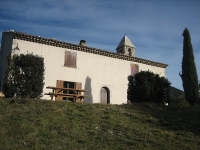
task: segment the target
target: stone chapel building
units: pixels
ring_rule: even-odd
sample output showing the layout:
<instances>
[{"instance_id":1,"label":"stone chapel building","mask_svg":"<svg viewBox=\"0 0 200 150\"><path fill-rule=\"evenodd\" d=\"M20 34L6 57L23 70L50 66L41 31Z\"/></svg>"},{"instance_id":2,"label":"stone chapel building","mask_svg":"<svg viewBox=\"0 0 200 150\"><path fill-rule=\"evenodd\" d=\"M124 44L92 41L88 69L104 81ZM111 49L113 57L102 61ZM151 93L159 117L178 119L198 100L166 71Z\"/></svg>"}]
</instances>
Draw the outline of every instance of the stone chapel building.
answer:
<instances>
[{"instance_id":1,"label":"stone chapel building","mask_svg":"<svg viewBox=\"0 0 200 150\"><path fill-rule=\"evenodd\" d=\"M116 49L116 53L90 47L86 45L86 41L82 40L80 41L79 45L42 37L19 32L18 32L12 30L3 32L2 37L0 60L0 91L3 87L3 80L5 77L5 73L7 69L7 55L32 53L43 57L45 66L45 83L43 93L51 92L45 87L49 86L82 89L89 90L85 94L90 96L84 98L84 102L93 103L102 103L121 104L127 102L127 94L128 82L127 77L136 73L142 70L147 71L148 70L165 77L165 68L169 65L162 63L135 57L135 52L136 48L131 41L126 35L122 38ZM50 95L43 95L42 99L50 99Z\"/></svg>"}]
</instances>

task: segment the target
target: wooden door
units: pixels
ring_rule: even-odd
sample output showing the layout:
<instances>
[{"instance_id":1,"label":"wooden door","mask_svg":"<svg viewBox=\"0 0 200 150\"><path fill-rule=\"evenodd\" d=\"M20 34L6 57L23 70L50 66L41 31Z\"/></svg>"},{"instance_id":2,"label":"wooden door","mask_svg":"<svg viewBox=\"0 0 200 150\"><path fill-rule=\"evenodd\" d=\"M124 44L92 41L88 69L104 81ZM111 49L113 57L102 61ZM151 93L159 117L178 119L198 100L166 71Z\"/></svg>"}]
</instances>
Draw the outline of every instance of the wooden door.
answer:
<instances>
[{"instance_id":1,"label":"wooden door","mask_svg":"<svg viewBox=\"0 0 200 150\"><path fill-rule=\"evenodd\" d=\"M103 104L107 104L108 96L107 89L103 87L102 89L101 87L101 103Z\"/></svg>"}]
</instances>

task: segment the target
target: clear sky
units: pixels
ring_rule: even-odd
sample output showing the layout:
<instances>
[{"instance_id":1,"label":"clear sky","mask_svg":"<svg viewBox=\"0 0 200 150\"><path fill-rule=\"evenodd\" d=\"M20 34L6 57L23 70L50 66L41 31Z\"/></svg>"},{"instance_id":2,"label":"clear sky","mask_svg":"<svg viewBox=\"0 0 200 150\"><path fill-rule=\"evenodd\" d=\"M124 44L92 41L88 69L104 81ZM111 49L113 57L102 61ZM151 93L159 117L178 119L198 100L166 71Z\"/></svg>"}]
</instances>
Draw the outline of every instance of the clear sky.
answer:
<instances>
[{"instance_id":1,"label":"clear sky","mask_svg":"<svg viewBox=\"0 0 200 150\"><path fill-rule=\"evenodd\" d=\"M86 40L87 46L109 51L116 52L116 48L125 33L136 47L136 57L142 58L159 62L165 63L169 65L166 70L166 76L173 86L182 90L182 82L179 76L181 69L183 42L183 38L182 33L186 26L189 30L191 36L196 65L198 72L199 81L200 79L200 0L0 0L0 33L12 29L19 32L22 32L47 38L55 38L62 41L78 44L80 40Z\"/></svg>"}]
</instances>

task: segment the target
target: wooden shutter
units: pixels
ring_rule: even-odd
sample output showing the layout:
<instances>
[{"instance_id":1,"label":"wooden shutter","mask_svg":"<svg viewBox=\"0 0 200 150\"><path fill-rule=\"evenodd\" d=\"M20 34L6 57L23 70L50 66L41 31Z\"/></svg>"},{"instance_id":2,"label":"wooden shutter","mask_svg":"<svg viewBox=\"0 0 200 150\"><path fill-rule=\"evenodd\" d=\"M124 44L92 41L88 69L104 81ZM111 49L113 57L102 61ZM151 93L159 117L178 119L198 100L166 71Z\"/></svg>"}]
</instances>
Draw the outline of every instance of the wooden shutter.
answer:
<instances>
[{"instance_id":1,"label":"wooden shutter","mask_svg":"<svg viewBox=\"0 0 200 150\"><path fill-rule=\"evenodd\" d=\"M66 66L70 67L71 53L70 51L65 51L65 62L64 66Z\"/></svg>"},{"instance_id":2,"label":"wooden shutter","mask_svg":"<svg viewBox=\"0 0 200 150\"><path fill-rule=\"evenodd\" d=\"M63 88L64 82L61 80L57 80L57 84L56 87ZM54 100L63 100L63 96L58 96L54 98L56 99ZM62 93L64 92L62 91L56 90L56 94L57 92Z\"/></svg>"},{"instance_id":3,"label":"wooden shutter","mask_svg":"<svg viewBox=\"0 0 200 150\"><path fill-rule=\"evenodd\" d=\"M82 88L82 83L76 82L76 88L77 90L81 90ZM81 102L81 99L76 99L76 102ZM82 92L77 92L78 95L82 95Z\"/></svg>"},{"instance_id":4,"label":"wooden shutter","mask_svg":"<svg viewBox=\"0 0 200 150\"><path fill-rule=\"evenodd\" d=\"M74 53L71 53L71 63L72 67L75 67L76 69L76 64L77 56L76 52L72 52Z\"/></svg>"},{"instance_id":5,"label":"wooden shutter","mask_svg":"<svg viewBox=\"0 0 200 150\"><path fill-rule=\"evenodd\" d=\"M131 64L131 75L133 76L137 73L139 72L139 65L137 64Z\"/></svg>"},{"instance_id":6,"label":"wooden shutter","mask_svg":"<svg viewBox=\"0 0 200 150\"><path fill-rule=\"evenodd\" d=\"M65 52L65 62L64 66L68 67L72 67L76 68L76 62L77 56L76 52L66 51Z\"/></svg>"}]
</instances>

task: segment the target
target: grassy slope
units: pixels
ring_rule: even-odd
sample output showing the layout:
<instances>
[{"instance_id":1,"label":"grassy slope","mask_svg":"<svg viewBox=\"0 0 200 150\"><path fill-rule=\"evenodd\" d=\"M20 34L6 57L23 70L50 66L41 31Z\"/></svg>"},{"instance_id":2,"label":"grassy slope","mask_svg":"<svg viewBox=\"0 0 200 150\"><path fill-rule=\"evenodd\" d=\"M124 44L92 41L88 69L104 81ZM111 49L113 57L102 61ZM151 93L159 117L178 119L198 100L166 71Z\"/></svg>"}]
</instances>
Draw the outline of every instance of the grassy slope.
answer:
<instances>
[{"instance_id":1,"label":"grassy slope","mask_svg":"<svg viewBox=\"0 0 200 150\"><path fill-rule=\"evenodd\" d=\"M0 99L0 149L75 149L91 149L102 150L119 149L123 150L132 149L150 150L155 149L171 150L180 149L194 150L200 148L200 108L190 107L181 108L175 107L168 107L152 104L145 104L143 103L131 105L120 105L84 104L76 103L41 101L36 100L28 101L25 103L16 102L11 105L7 99Z\"/></svg>"}]
</instances>

